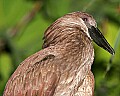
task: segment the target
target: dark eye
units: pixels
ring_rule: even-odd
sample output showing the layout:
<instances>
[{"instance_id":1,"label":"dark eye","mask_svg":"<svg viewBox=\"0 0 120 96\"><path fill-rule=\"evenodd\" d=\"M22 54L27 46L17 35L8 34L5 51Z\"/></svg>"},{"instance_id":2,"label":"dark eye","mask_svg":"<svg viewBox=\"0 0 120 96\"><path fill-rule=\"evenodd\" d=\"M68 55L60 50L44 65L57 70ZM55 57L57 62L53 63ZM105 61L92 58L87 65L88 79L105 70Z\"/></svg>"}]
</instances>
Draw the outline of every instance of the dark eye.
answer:
<instances>
[{"instance_id":1,"label":"dark eye","mask_svg":"<svg viewBox=\"0 0 120 96\"><path fill-rule=\"evenodd\" d=\"M83 21L87 21L87 18L83 18Z\"/></svg>"}]
</instances>

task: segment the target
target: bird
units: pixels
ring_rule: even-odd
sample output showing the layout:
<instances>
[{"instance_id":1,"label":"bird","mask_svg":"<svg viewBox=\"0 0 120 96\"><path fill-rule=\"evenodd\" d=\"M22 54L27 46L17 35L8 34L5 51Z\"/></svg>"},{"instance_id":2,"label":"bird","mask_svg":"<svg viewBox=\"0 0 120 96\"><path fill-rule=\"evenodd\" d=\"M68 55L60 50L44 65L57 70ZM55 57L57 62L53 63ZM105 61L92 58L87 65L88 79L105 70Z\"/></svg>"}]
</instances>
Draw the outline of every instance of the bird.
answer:
<instances>
[{"instance_id":1,"label":"bird","mask_svg":"<svg viewBox=\"0 0 120 96\"><path fill-rule=\"evenodd\" d=\"M99 46L107 51L111 54L114 55L115 53L114 49L113 49L105 38L97 27L97 24L93 16L85 12L82 12L78 11L76 12L72 12L65 15L59 18L48 27L44 33L42 49L34 54L25 59L17 68L10 78L9 79L5 87L3 94L3 96L94 96L94 82L95 84L94 76L91 70L91 67L93 63L94 59L94 54L93 41Z\"/></svg>"}]
</instances>

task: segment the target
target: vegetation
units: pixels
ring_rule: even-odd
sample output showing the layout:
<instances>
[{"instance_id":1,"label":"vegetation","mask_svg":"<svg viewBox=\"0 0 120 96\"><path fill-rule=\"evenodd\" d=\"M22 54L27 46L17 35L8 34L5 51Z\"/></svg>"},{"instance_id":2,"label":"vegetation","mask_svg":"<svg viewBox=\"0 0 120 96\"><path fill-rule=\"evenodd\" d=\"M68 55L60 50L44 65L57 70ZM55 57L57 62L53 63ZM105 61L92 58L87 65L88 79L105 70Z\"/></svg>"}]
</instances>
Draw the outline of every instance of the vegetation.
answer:
<instances>
[{"instance_id":1,"label":"vegetation","mask_svg":"<svg viewBox=\"0 0 120 96\"><path fill-rule=\"evenodd\" d=\"M32 54L40 50L42 45L42 40L43 34L46 28L53 22L58 18L62 16L67 13L75 11L84 11L90 13L96 19L99 28L102 32L111 45L112 46L114 47L115 51L116 52L114 56L112 56L107 52L99 47L95 44L94 43L95 53L95 60L92 69L95 76L95 96L120 96L120 0L38 0L0 0L0 96L2 96L5 85L7 81L11 75L20 63L21 62L26 58Z\"/></svg>"}]
</instances>

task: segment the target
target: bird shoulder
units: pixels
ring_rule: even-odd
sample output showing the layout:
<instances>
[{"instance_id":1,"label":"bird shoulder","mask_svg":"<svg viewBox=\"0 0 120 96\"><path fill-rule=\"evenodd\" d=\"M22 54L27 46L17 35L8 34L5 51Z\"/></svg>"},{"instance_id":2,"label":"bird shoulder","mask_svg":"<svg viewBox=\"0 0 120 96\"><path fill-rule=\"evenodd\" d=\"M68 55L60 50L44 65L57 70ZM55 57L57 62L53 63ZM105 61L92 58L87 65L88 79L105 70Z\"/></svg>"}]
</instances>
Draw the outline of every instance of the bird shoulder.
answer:
<instances>
[{"instance_id":1,"label":"bird shoulder","mask_svg":"<svg viewBox=\"0 0 120 96\"><path fill-rule=\"evenodd\" d=\"M34 54L23 61L18 67L9 80L6 85L5 91L4 92L4 96L24 96L22 95L29 96L44 96L50 96L55 93L54 92L59 80L59 72L56 72L56 68L53 67L55 67L52 61L55 57L55 50L54 52L53 48L46 48Z\"/></svg>"}]
</instances>

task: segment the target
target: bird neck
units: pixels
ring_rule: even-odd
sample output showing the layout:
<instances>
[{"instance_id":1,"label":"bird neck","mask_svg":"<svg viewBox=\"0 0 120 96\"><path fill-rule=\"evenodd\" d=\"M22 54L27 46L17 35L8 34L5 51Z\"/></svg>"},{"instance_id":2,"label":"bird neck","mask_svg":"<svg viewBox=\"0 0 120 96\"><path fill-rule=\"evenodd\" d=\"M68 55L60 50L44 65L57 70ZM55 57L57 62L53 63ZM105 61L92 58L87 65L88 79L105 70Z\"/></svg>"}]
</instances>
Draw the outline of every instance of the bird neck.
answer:
<instances>
[{"instance_id":1,"label":"bird neck","mask_svg":"<svg viewBox=\"0 0 120 96\"><path fill-rule=\"evenodd\" d=\"M68 64L68 62L72 67L72 64L74 63L69 63L70 62L74 62L79 66L83 66L81 65L85 63L83 62L87 62L91 64L88 65L91 65L93 61L94 55L94 51L92 43L92 41L87 35L84 31L86 31L80 28L82 27L78 26L72 25L74 26L54 26L54 28L53 29L47 28L50 30L46 30L45 35L43 47L44 48L52 46L56 47L56 48L61 51L59 51L62 56L61 58L62 58L61 60L65 59L66 64Z\"/></svg>"},{"instance_id":2,"label":"bird neck","mask_svg":"<svg viewBox=\"0 0 120 96\"><path fill-rule=\"evenodd\" d=\"M63 46L65 49L66 50L65 53L66 54L70 57L71 55L71 59L72 57L74 61L74 59L77 60L77 59L82 62L83 62L87 59L90 59L88 60L93 61L94 53L94 51L92 43L90 39L86 36L82 34L81 35L83 36L77 35L75 37L73 36L69 37L69 39L68 40L64 41ZM68 41L69 40L69 43Z\"/></svg>"},{"instance_id":3,"label":"bird neck","mask_svg":"<svg viewBox=\"0 0 120 96\"><path fill-rule=\"evenodd\" d=\"M76 33L74 35L74 33L70 35L67 35L67 38L55 45L56 47L60 49L60 54L62 54L61 60L65 61L66 63L63 64L63 65L66 71L67 67L71 68L70 67L70 65L73 69L74 70L78 70L78 68L82 66L87 65L89 66L89 69L91 69L91 66L93 62L94 56L94 51L93 47L92 42L87 36L86 34L82 32L80 32ZM73 65L75 64L76 66Z\"/></svg>"}]
</instances>

